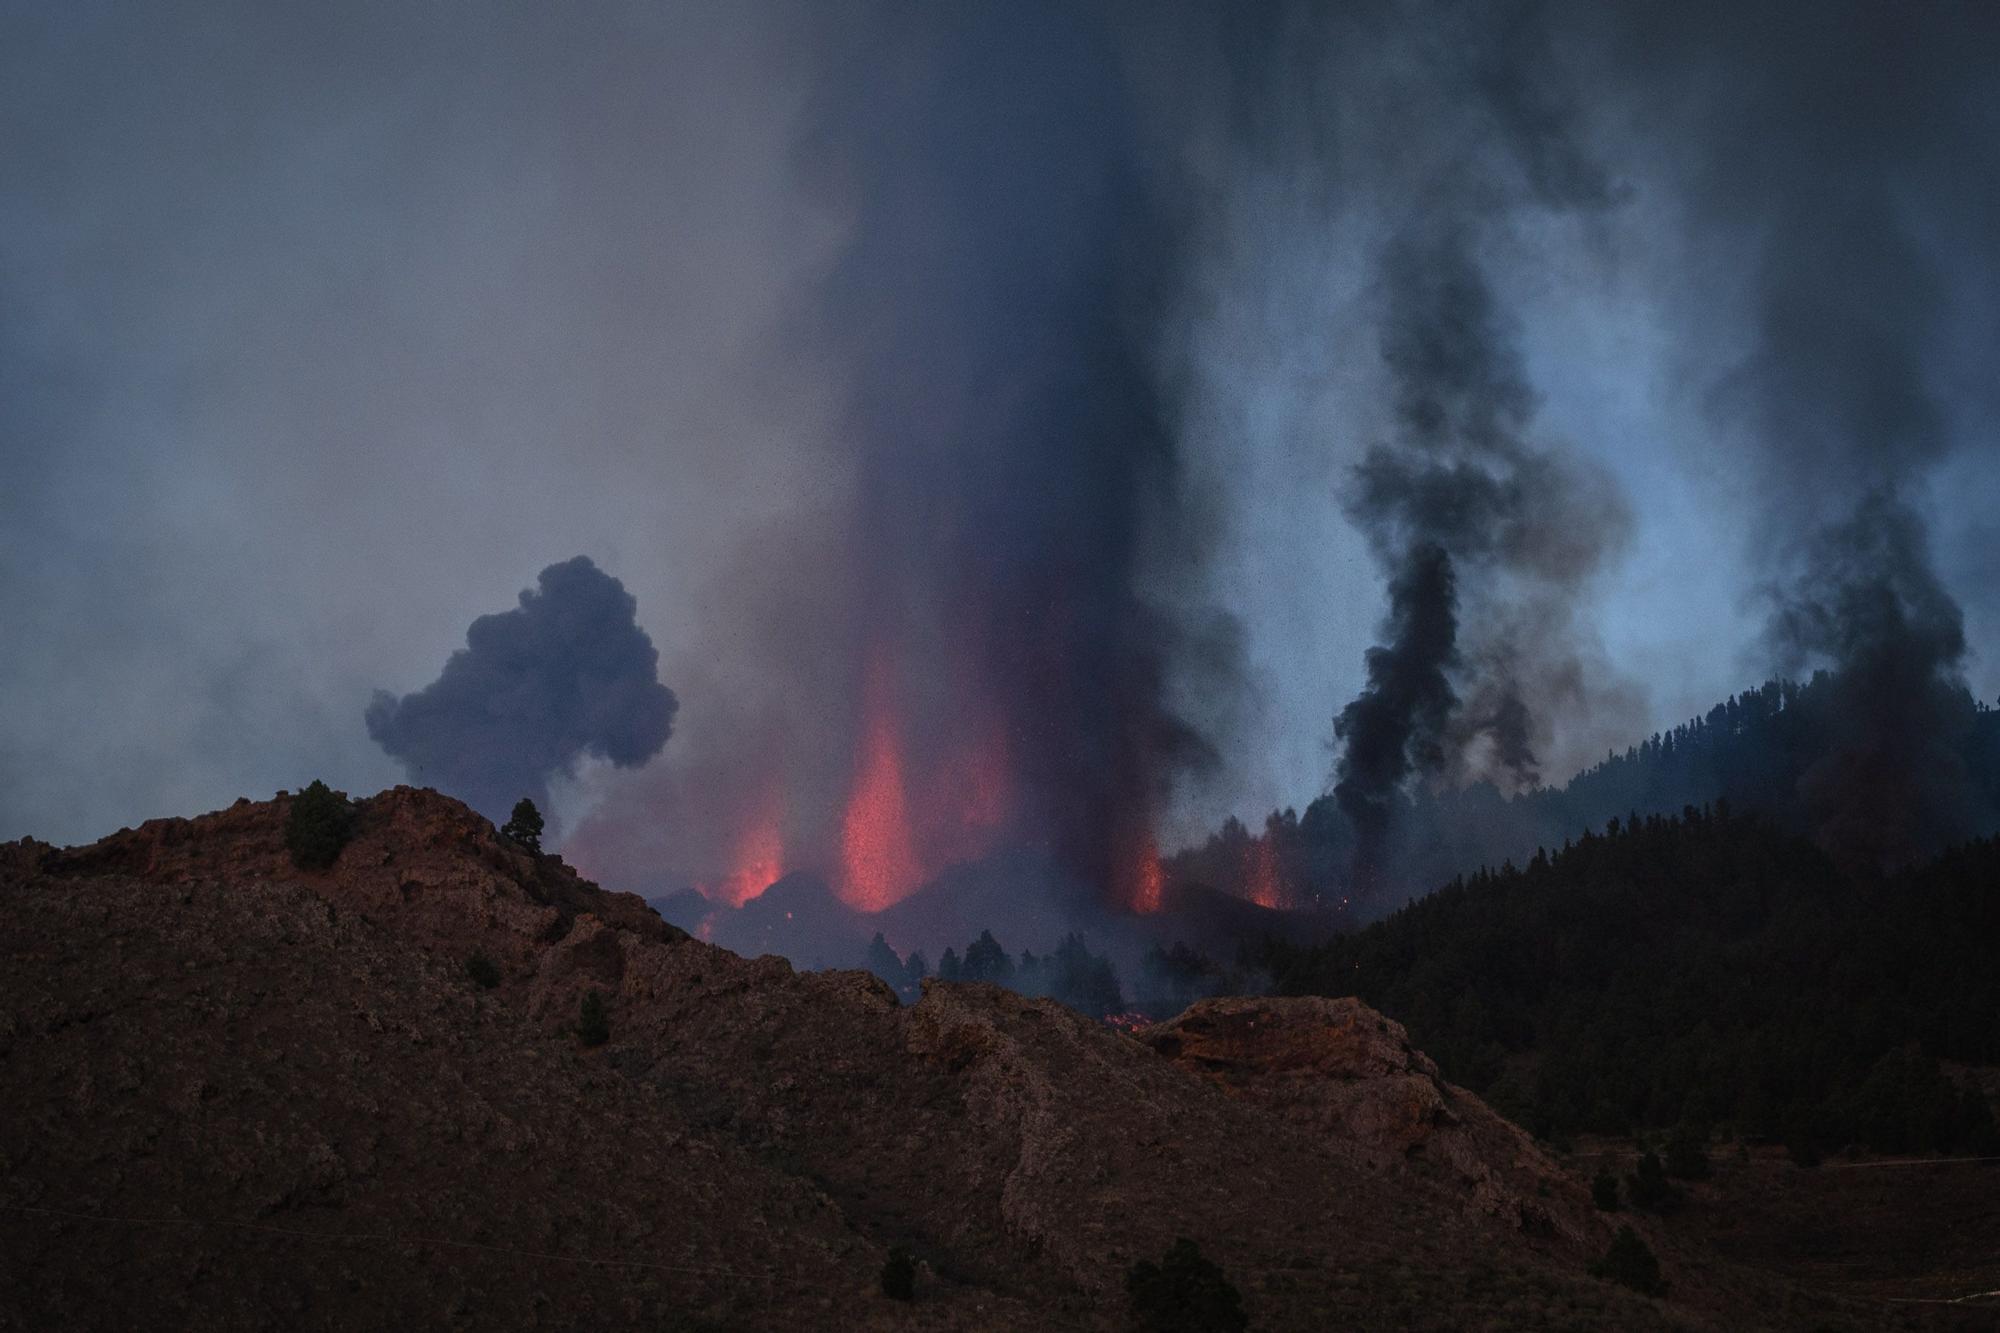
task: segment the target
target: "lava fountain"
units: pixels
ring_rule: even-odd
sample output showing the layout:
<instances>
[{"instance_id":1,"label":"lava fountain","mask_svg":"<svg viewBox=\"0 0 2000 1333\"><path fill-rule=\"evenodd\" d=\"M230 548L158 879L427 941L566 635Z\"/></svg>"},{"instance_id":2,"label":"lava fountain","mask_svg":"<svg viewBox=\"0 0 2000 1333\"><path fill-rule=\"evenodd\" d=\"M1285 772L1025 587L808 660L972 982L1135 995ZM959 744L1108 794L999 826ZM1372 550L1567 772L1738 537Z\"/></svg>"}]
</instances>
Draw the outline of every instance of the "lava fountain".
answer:
<instances>
[{"instance_id":1,"label":"lava fountain","mask_svg":"<svg viewBox=\"0 0 2000 1333\"><path fill-rule=\"evenodd\" d=\"M730 859L730 869L718 882L698 887L705 897L732 908L739 908L760 895L785 874L785 852L783 826L785 810L783 787L774 779L766 783L762 799L736 838Z\"/></svg>"},{"instance_id":2,"label":"lava fountain","mask_svg":"<svg viewBox=\"0 0 2000 1333\"><path fill-rule=\"evenodd\" d=\"M882 911L910 893L925 879L911 833L905 777L902 727L895 707L894 674L887 654L872 654L866 673L862 726L853 785L842 820L839 897L852 908L869 912Z\"/></svg>"}]
</instances>

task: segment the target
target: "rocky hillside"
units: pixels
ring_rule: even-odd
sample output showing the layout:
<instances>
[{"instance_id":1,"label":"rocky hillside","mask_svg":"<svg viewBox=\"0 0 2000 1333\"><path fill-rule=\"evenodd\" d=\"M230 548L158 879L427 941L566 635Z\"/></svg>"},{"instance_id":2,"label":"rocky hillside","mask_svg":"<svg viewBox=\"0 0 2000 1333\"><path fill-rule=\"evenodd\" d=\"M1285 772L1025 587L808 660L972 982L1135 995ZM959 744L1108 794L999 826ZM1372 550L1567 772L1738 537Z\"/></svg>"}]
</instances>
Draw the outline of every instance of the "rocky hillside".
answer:
<instances>
[{"instance_id":1,"label":"rocky hillside","mask_svg":"<svg viewBox=\"0 0 2000 1333\"><path fill-rule=\"evenodd\" d=\"M934 984L910 1007L863 972L797 973L779 958L748 960L686 937L632 896L607 893L505 840L459 803L401 787L361 803L353 837L329 871L295 870L283 847L287 798L143 826L77 850L24 842L0 847L0 1327L1124 1328L1127 1269L1187 1235L1228 1273L1257 1328L1884 1326L1884 1312L1804 1299L1662 1247L1669 1299L1653 1301L1585 1274L1613 1232L1574 1179L1470 1094L1448 1086L1396 1026L1353 1001L1211 1001L1135 1038L1054 1005L986 986ZM892 1245L918 1260L914 1302L884 1298L878 1278ZM610 1040L587 1046L575 1031L585 994L607 997ZM467 970L475 954L495 965L490 988Z\"/></svg>"}]
</instances>

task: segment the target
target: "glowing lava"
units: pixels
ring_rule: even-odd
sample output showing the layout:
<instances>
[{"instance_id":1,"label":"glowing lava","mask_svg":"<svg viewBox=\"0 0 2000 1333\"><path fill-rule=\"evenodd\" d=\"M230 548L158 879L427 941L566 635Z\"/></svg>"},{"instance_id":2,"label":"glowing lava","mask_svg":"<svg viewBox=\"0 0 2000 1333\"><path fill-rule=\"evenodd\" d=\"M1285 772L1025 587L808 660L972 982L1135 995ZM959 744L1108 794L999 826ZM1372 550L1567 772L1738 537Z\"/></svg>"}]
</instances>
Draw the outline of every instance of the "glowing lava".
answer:
<instances>
[{"instance_id":1,"label":"glowing lava","mask_svg":"<svg viewBox=\"0 0 2000 1333\"><path fill-rule=\"evenodd\" d=\"M923 878L910 831L900 724L894 708L893 685L887 659L879 654L871 662L866 682L863 731L857 757L856 776L843 817L841 840L842 873L839 897L851 907L870 912L883 910L914 890Z\"/></svg>"},{"instance_id":2,"label":"glowing lava","mask_svg":"<svg viewBox=\"0 0 2000 1333\"><path fill-rule=\"evenodd\" d=\"M1139 841L1139 845L1127 866L1124 898L1134 912L1148 914L1159 911L1163 904L1164 874L1154 839L1148 830Z\"/></svg>"},{"instance_id":3,"label":"glowing lava","mask_svg":"<svg viewBox=\"0 0 2000 1333\"><path fill-rule=\"evenodd\" d=\"M1267 835L1253 840L1246 852L1245 882L1249 899L1262 907L1276 909L1282 906L1282 896L1276 853L1271 837Z\"/></svg>"},{"instance_id":4,"label":"glowing lava","mask_svg":"<svg viewBox=\"0 0 2000 1333\"><path fill-rule=\"evenodd\" d=\"M733 908L739 908L762 893L784 875L783 802L782 793L775 783L769 787L754 817L741 831L732 850L729 872L719 883L701 889L706 897Z\"/></svg>"}]
</instances>

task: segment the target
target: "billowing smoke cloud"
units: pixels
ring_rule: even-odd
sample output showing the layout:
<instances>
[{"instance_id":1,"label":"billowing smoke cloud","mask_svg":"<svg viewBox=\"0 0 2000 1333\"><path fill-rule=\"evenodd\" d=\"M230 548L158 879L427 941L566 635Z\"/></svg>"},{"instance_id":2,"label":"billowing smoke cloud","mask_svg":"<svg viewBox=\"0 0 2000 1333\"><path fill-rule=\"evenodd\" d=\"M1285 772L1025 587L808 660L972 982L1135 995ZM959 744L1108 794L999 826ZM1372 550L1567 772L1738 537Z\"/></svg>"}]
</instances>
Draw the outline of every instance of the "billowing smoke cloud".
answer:
<instances>
[{"instance_id":1,"label":"billowing smoke cloud","mask_svg":"<svg viewBox=\"0 0 2000 1333\"><path fill-rule=\"evenodd\" d=\"M1371 868L1380 853L1380 840L1392 814L1392 800L1412 772L1436 773L1445 767L1445 740L1458 700L1448 674L1458 667L1456 593L1450 556L1441 546L1425 541L1407 550L1389 582L1390 613L1384 627L1387 643L1367 652L1367 689L1343 709L1336 722L1336 734L1344 743L1336 794L1362 841L1361 864Z\"/></svg>"},{"instance_id":2,"label":"billowing smoke cloud","mask_svg":"<svg viewBox=\"0 0 2000 1333\"><path fill-rule=\"evenodd\" d=\"M1628 537L1632 515L1606 472L1533 437L1538 397L1530 383L1515 331L1481 265L1479 247L1509 212L1602 210L1617 194L1578 142L1568 85L1532 6L1456 11L1474 56L1469 69L1450 64L1436 74L1486 111L1469 162L1453 152L1433 179L1420 179L1397 201L1396 234L1381 257L1379 339L1392 405L1389 438L1370 448L1353 472L1344 503L1388 578L1387 643L1368 651L1366 688L1335 719L1341 750L1334 792L1355 833L1354 880L1363 890L1374 889L1392 814L1408 779L1459 782L1484 778L1516 791L1541 782L1538 737L1548 732L1533 703L1553 704L1567 682L1575 705L1583 669L1570 607L1580 588Z\"/></svg>"},{"instance_id":3,"label":"billowing smoke cloud","mask_svg":"<svg viewBox=\"0 0 2000 1333\"><path fill-rule=\"evenodd\" d=\"M365 713L369 735L403 765L414 781L459 797L488 816L500 820L523 795L548 808L547 783L587 755L632 768L659 754L670 733L678 700L657 678L657 651L635 619L636 600L618 580L581 556L543 569L535 589L522 591L517 609L478 617L467 630L467 646L451 655L437 681L400 699L379 691Z\"/></svg>"},{"instance_id":4,"label":"billowing smoke cloud","mask_svg":"<svg viewBox=\"0 0 2000 1333\"><path fill-rule=\"evenodd\" d=\"M1631 520L1622 498L1604 475L1535 442L1529 434L1536 401L1488 282L1475 263L1463 230L1452 227L1422 243L1404 240L1385 259L1382 352L1394 396L1394 438L1370 449L1356 468L1346 504L1390 577L1386 644L1367 653L1367 688L1338 715L1335 734L1344 742L1334 794L1356 829L1356 879L1371 888L1394 799L1407 779L1490 777L1515 790L1538 784L1530 660L1561 654L1569 638L1561 606L1623 541ZM1469 595L1516 618L1537 608L1555 633L1521 643L1489 611L1468 651L1461 628L1461 600Z\"/></svg>"},{"instance_id":5,"label":"billowing smoke cloud","mask_svg":"<svg viewBox=\"0 0 2000 1333\"><path fill-rule=\"evenodd\" d=\"M1771 630L1782 652L1796 659L1835 662L1834 732L1800 780L1800 796L1821 840L1842 855L1864 864L1894 862L1976 831L1960 744L1969 718L1953 687L1966 646L1960 609L1935 576L1921 521L1908 505L1886 492L1863 497L1851 519L1820 531L1810 549L1807 569L1779 591Z\"/></svg>"}]
</instances>

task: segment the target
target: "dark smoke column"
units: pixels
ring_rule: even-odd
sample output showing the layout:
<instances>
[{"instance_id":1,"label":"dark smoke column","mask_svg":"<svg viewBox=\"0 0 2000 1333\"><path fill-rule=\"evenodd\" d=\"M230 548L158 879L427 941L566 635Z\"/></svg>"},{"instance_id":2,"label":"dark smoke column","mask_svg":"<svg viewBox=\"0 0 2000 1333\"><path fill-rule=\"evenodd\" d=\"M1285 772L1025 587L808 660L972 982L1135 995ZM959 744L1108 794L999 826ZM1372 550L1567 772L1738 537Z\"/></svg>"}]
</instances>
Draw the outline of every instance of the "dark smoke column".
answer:
<instances>
[{"instance_id":1,"label":"dark smoke column","mask_svg":"<svg viewBox=\"0 0 2000 1333\"><path fill-rule=\"evenodd\" d=\"M1536 405L1513 336L1473 255L1467 227L1448 226L1398 241L1383 262L1382 355L1393 387L1393 437L1370 449L1354 473L1345 508L1367 536L1388 578L1389 607L1382 644L1367 653L1367 686L1336 718L1335 733L1343 742L1334 795L1354 830L1353 887L1365 894L1379 889L1393 816L1407 781L1492 777L1517 790L1539 782L1529 678L1538 660L1562 649L1573 593L1625 539L1631 517L1617 491L1601 475L1534 442L1528 433ZM1488 617L1468 644L1465 617L1469 596L1483 609L1504 598L1509 613L1550 628L1550 643L1523 644Z\"/></svg>"},{"instance_id":2,"label":"dark smoke column","mask_svg":"<svg viewBox=\"0 0 2000 1333\"><path fill-rule=\"evenodd\" d=\"M1365 892L1372 889L1395 799L1412 772L1435 773L1444 767L1444 741L1458 700L1447 674L1458 665L1456 638L1456 597L1450 557L1440 545L1425 541L1407 551L1389 583L1390 610L1384 628L1387 643L1366 653L1367 687L1336 718L1335 734L1344 744L1335 791L1337 801L1354 826L1358 842L1355 864L1357 885Z\"/></svg>"},{"instance_id":3,"label":"dark smoke column","mask_svg":"<svg viewBox=\"0 0 2000 1333\"><path fill-rule=\"evenodd\" d=\"M845 432L857 451L860 507L850 533L865 599L852 616L857 664L891 647L900 665L894 693L918 758L984 709L1000 713L1010 767L1025 799L1017 832L1047 845L1084 881L1116 886L1122 863L1150 846L1149 817L1172 774L1213 757L1206 743L1164 703L1167 666L1182 637L1139 590L1163 571L1141 553L1150 532L1171 531L1173 557L1192 561L1201 524L1187 520L1171 431L1151 373L1149 340L1177 266L1156 177L1167 168L1146 156L1116 54L1088 6L1033 3L898 7L837 35L857 56L826 78L811 112L810 158L827 190L853 219L852 239L818 295L817 321L841 357L849 394ZM947 701L923 714L910 700L942 694Z\"/></svg>"},{"instance_id":4,"label":"dark smoke column","mask_svg":"<svg viewBox=\"0 0 2000 1333\"><path fill-rule=\"evenodd\" d=\"M497 821L524 795L546 807L548 780L589 754L625 767L640 766L662 749L669 735L678 700L657 678L657 651L635 619L636 601L619 581L582 556L543 569L536 589L522 592L517 609L480 617L468 628L467 646L451 655L437 681L401 699L379 691L365 713L370 736L420 783L439 787Z\"/></svg>"},{"instance_id":5,"label":"dark smoke column","mask_svg":"<svg viewBox=\"0 0 2000 1333\"><path fill-rule=\"evenodd\" d=\"M2000 172L1993 71L2000 60L2000 11L1989 5L1937 6L1914 12L1867 3L1831 3L1761 14L1721 4L1698 16L1679 9L1646 37L1676 35L1648 57L1678 83L1725 89L1687 136L1703 148L1689 192L1720 271L1731 272L1728 300L1747 290L1750 350L1713 400L1748 481L1764 488L1757 558L1767 571L1775 665L1788 673L1829 666L1834 703L1797 794L1820 841L1855 864L1894 862L1988 830L1973 811L1960 755L1971 710L1960 671L1967 651L1960 609L1935 568L1923 513L1931 473L1964 444L1954 426L1953 380L1992 382L1992 345L1961 335L2000 302L2000 230L1995 224Z\"/></svg>"}]
</instances>

